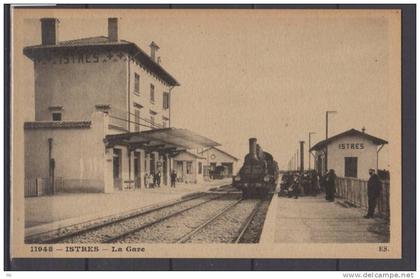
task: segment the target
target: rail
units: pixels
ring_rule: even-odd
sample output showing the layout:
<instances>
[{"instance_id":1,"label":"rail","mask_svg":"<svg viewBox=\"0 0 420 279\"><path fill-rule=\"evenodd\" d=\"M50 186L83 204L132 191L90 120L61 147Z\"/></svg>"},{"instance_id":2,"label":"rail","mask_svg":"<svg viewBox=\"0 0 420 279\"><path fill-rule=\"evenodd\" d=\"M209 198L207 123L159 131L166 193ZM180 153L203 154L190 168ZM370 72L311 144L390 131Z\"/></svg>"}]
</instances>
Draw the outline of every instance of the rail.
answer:
<instances>
[{"instance_id":1,"label":"rail","mask_svg":"<svg viewBox=\"0 0 420 279\"><path fill-rule=\"evenodd\" d=\"M367 181L365 180L350 178L337 177L336 182L336 196L343 199L354 206L367 209L368 205L367 186ZM378 202L377 211L382 217L389 218L390 212L390 205L389 201L390 191L390 184L388 180L382 180L382 190Z\"/></svg>"}]
</instances>

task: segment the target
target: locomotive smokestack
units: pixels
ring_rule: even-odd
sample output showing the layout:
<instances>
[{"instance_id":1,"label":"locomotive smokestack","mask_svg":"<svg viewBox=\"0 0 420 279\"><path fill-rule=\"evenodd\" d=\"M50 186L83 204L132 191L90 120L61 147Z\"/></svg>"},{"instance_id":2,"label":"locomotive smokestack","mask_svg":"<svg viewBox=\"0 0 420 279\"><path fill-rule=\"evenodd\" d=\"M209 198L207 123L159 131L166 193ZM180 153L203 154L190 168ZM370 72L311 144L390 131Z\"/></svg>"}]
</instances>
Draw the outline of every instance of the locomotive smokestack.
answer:
<instances>
[{"instance_id":1,"label":"locomotive smokestack","mask_svg":"<svg viewBox=\"0 0 420 279\"><path fill-rule=\"evenodd\" d=\"M255 138L250 138L249 141L249 151L250 157L256 160L257 160L257 139Z\"/></svg>"}]
</instances>

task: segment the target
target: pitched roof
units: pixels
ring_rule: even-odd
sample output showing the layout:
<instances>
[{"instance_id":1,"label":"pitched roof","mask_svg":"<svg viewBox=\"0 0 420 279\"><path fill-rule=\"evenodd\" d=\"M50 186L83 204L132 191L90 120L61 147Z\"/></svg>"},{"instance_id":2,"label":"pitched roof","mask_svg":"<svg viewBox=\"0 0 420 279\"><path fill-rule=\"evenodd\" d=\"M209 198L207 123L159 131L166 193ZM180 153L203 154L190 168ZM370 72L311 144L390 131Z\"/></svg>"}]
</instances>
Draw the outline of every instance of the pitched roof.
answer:
<instances>
[{"instance_id":1,"label":"pitched roof","mask_svg":"<svg viewBox=\"0 0 420 279\"><path fill-rule=\"evenodd\" d=\"M196 154L190 152L186 150L184 150L180 151L177 155L174 156L175 159L179 154L184 153L185 153L195 158L200 159L205 159L205 157L199 156Z\"/></svg>"},{"instance_id":2,"label":"pitched roof","mask_svg":"<svg viewBox=\"0 0 420 279\"><path fill-rule=\"evenodd\" d=\"M373 136L355 129L351 129L344 132L331 137L330 137L326 140L321 141L311 147L310 151L317 150L319 150L325 147L325 146L342 137L351 136L358 136L364 138L373 142L374 144L379 145L385 144L389 143L387 141Z\"/></svg>"},{"instance_id":3,"label":"pitched roof","mask_svg":"<svg viewBox=\"0 0 420 279\"><path fill-rule=\"evenodd\" d=\"M214 149L232 158L237 161L239 160L239 159L232 155L218 148L213 146L214 147L210 147L206 149L205 149L201 152L198 153L203 154L205 152L209 151L210 149Z\"/></svg>"},{"instance_id":4,"label":"pitched roof","mask_svg":"<svg viewBox=\"0 0 420 279\"><path fill-rule=\"evenodd\" d=\"M96 48L100 48L108 50L115 49L127 52L141 64L153 73L172 86L178 86L180 85L177 80L164 69L160 64L156 63L153 59L134 43L124 40L114 41L110 41L108 37L104 36L98 36L94 37L91 37L73 40L59 42L55 45L37 45L25 47L22 52L28 57L32 59L38 55L47 53L51 51L70 50L80 50Z\"/></svg>"}]
</instances>

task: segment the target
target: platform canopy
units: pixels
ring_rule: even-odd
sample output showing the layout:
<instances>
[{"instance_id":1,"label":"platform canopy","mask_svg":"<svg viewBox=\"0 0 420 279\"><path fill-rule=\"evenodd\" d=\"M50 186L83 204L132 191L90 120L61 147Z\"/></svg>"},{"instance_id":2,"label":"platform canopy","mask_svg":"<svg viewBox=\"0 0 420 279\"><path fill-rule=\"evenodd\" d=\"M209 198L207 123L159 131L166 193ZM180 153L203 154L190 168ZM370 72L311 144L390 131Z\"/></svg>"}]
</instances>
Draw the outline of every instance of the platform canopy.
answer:
<instances>
[{"instance_id":1,"label":"platform canopy","mask_svg":"<svg viewBox=\"0 0 420 279\"><path fill-rule=\"evenodd\" d=\"M107 135L104 140L106 147L112 147L118 145L128 146L130 150L141 149L151 152L155 151L160 152L176 152L184 150L219 146L220 144L212 140L200 135L186 129L172 128L165 128L161 129L156 129L139 132L133 132L111 135Z\"/></svg>"}]
</instances>

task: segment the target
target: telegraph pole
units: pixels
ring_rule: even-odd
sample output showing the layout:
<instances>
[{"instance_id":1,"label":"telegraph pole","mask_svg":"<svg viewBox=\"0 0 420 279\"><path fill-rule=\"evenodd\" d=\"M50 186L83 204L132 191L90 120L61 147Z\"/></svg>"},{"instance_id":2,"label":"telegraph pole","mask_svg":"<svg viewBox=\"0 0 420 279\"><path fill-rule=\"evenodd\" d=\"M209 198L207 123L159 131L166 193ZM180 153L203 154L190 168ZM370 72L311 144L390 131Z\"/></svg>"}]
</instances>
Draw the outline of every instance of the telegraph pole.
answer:
<instances>
[{"instance_id":1,"label":"telegraph pole","mask_svg":"<svg viewBox=\"0 0 420 279\"><path fill-rule=\"evenodd\" d=\"M326 111L326 131L325 148L325 172L328 171L328 115L334 113L338 112L336 111Z\"/></svg>"}]
</instances>

